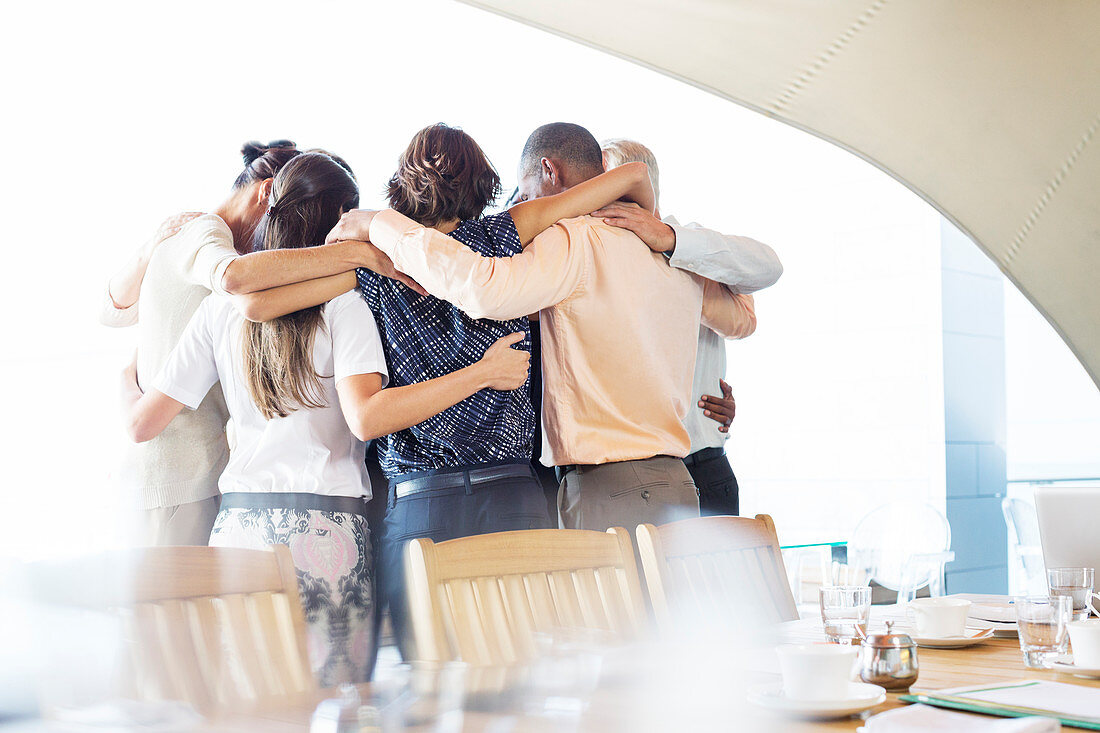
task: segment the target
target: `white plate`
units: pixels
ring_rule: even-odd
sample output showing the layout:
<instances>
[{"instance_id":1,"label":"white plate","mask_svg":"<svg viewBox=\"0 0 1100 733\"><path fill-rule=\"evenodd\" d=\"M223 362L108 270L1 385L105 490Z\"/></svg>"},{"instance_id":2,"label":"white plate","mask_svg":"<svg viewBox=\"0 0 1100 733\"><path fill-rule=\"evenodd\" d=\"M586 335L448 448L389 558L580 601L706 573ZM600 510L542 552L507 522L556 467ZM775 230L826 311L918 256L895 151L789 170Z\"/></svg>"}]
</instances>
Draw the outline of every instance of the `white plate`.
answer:
<instances>
[{"instance_id":1,"label":"white plate","mask_svg":"<svg viewBox=\"0 0 1100 733\"><path fill-rule=\"evenodd\" d=\"M856 714L880 704L886 700L886 690L879 686L862 683L850 683L848 696L845 700L829 701L792 700L784 695L781 682L751 687L748 694L749 701L759 706L797 718L821 720L838 719Z\"/></svg>"},{"instance_id":2,"label":"white plate","mask_svg":"<svg viewBox=\"0 0 1100 733\"><path fill-rule=\"evenodd\" d=\"M1083 667L1067 662L1057 661L1052 664L1052 670L1059 672L1074 675L1080 677L1094 679L1100 679L1100 668L1095 668Z\"/></svg>"},{"instance_id":3,"label":"white plate","mask_svg":"<svg viewBox=\"0 0 1100 733\"><path fill-rule=\"evenodd\" d=\"M984 643L994 638L994 634L986 634L976 638L971 635L959 637L924 637L912 636L913 640L920 647L939 649L955 649L968 647Z\"/></svg>"}]
</instances>

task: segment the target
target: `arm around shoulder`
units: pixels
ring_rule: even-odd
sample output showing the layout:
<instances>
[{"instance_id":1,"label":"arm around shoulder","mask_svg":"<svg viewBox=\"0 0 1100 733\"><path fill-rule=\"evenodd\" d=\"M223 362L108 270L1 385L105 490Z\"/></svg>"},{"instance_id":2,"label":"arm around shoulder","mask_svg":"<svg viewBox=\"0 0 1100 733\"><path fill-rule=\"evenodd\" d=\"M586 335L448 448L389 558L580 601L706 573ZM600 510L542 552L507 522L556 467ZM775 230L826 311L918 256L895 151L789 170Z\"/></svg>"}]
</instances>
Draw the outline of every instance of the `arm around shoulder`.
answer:
<instances>
[{"instance_id":1,"label":"arm around shoulder","mask_svg":"<svg viewBox=\"0 0 1100 733\"><path fill-rule=\"evenodd\" d=\"M495 258L484 257L460 242L433 229L427 229L394 211L386 210L374 217L370 227L370 240L391 257L396 268L412 277L434 296L449 301L472 317L505 320L522 317L565 300L581 286L587 266L583 249L574 239L575 234L559 224L540 234L531 245L515 256Z\"/></svg>"},{"instance_id":2,"label":"arm around shoulder","mask_svg":"<svg viewBox=\"0 0 1100 733\"><path fill-rule=\"evenodd\" d=\"M670 217L665 222L673 229L676 239L675 249L670 259L670 265L724 284L736 293L752 293L770 286L777 282L783 272L783 267L776 253L770 246L748 237L729 235L702 227L697 224L681 225Z\"/></svg>"}]
</instances>

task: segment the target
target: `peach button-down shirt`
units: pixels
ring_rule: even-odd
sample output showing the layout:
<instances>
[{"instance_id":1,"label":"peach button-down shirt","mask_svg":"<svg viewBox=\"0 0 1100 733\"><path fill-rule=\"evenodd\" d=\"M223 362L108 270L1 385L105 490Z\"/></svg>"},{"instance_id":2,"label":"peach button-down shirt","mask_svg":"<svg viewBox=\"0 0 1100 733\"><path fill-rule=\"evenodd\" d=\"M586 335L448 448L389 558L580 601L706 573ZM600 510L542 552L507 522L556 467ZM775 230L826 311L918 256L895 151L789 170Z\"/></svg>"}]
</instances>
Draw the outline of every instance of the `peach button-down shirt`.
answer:
<instances>
[{"instance_id":1,"label":"peach button-down shirt","mask_svg":"<svg viewBox=\"0 0 1100 733\"><path fill-rule=\"evenodd\" d=\"M666 455L680 458L688 454L690 441L682 421L693 402L691 393L699 323L728 338L742 338L754 332L756 322L752 295L736 295L717 283L671 266L630 232L586 216L561 221L535 238L521 254L508 258L486 258L448 236L422 226L390 209L374 216L369 233L372 242L391 257L396 268L415 279L432 294L449 301L474 318L509 319L540 312L543 380L543 462L547 465L600 464Z\"/></svg>"}]
</instances>

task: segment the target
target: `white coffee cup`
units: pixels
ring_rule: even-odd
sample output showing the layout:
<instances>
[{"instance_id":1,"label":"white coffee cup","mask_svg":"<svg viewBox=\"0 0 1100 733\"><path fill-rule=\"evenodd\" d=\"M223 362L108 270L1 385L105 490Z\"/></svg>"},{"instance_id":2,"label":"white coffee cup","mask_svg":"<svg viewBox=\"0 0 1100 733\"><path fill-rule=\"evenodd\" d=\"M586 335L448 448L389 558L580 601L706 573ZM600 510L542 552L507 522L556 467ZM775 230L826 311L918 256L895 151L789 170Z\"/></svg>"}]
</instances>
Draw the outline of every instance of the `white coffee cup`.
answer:
<instances>
[{"instance_id":1,"label":"white coffee cup","mask_svg":"<svg viewBox=\"0 0 1100 733\"><path fill-rule=\"evenodd\" d=\"M793 700L847 700L857 651L856 646L831 644L808 644L804 645L784 645L777 648L783 680L784 695Z\"/></svg>"},{"instance_id":2,"label":"white coffee cup","mask_svg":"<svg viewBox=\"0 0 1100 733\"><path fill-rule=\"evenodd\" d=\"M1087 619L1085 620L1072 621L1067 624L1069 632L1074 664L1081 667L1092 669L1100 668L1100 619Z\"/></svg>"},{"instance_id":3,"label":"white coffee cup","mask_svg":"<svg viewBox=\"0 0 1100 733\"><path fill-rule=\"evenodd\" d=\"M971 604L970 600L948 597L917 598L908 604L909 611L917 637L934 638L960 637L965 635L966 623Z\"/></svg>"}]
</instances>

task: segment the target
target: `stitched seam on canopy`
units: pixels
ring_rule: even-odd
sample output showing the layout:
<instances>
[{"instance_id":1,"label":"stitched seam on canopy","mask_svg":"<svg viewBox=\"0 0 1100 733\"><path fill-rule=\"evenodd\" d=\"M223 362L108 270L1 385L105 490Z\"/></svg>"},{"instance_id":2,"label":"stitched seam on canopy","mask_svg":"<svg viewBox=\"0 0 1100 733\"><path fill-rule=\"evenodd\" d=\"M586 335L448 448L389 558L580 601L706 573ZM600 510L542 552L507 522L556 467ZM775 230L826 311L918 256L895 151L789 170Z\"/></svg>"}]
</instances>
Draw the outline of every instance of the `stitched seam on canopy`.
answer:
<instances>
[{"instance_id":1,"label":"stitched seam on canopy","mask_svg":"<svg viewBox=\"0 0 1100 733\"><path fill-rule=\"evenodd\" d=\"M807 87L834 58L850 44L857 34L863 30L886 4L888 0L876 0L806 68L784 89L770 106L771 110L775 113L782 113L802 90Z\"/></svg>"},{"instance_id":2,"label":"stitched seam on canopy","mask_svg":"<svg viewBox=\"0 0 1100 733\"><path fill-rule=\"evenodd\" d=\"M1042 194L1014 236L1005 254L1005 265L1012 263L1046 207L1078 160L1085 149L1100 129L1100 115L1097 115L1081 137L1077 144L1065 160L1055 176L1050 180Z\"/></svg>"}]
</instances>

